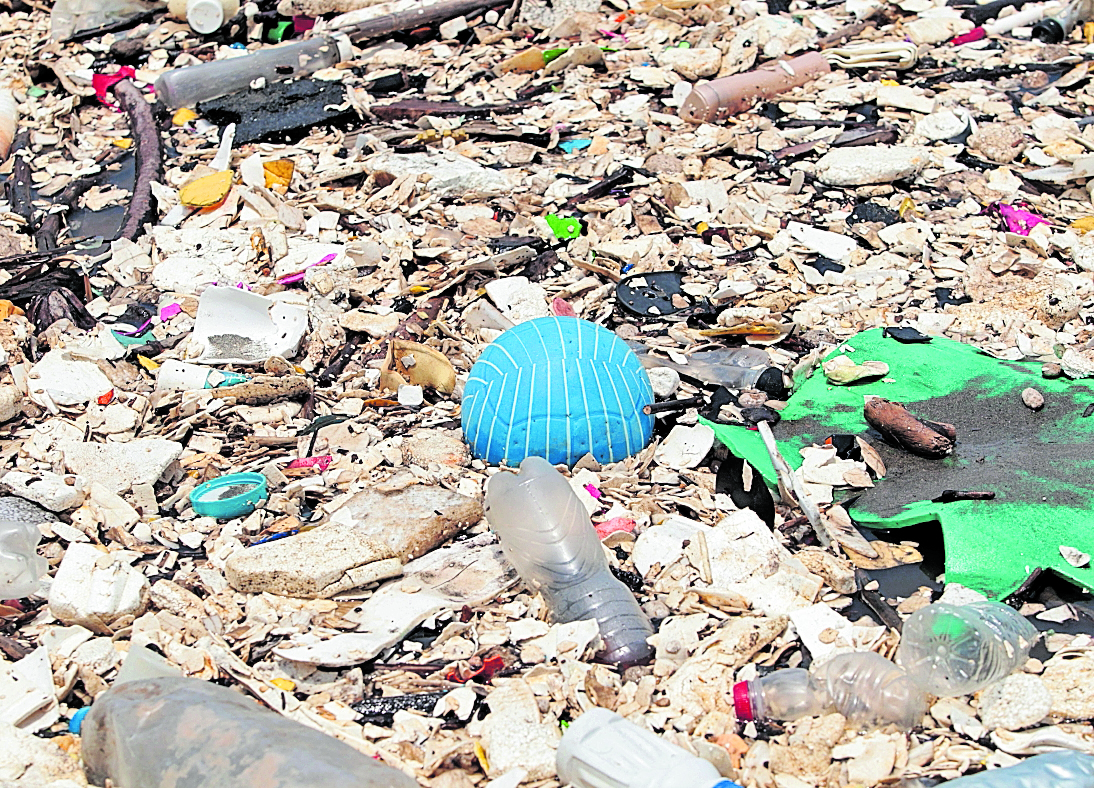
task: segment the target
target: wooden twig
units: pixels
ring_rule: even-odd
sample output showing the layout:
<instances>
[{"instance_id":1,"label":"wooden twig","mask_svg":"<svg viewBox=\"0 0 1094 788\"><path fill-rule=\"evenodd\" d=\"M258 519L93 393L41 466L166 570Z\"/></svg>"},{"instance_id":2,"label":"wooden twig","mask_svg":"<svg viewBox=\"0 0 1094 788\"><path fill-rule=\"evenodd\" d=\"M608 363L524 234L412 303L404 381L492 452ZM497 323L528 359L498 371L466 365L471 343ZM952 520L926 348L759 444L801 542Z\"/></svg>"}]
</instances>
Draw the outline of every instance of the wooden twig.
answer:
<instances>
[{"instance_id":1,"label":"wooden twig","mask_svg":"<svg viewBox=\"0 0 1094 788\"><path fill-rule=\"evenodd\" d=\"M7 183L7 190L12 212L23 218L25 222L24 228L26 232L33 232L34 211L31 193L31 169L28 157L24 155L24 151L28 152L30 130L24 128L17 133L12 146L11 155L13 159L13 163L11 175Z\"/></svg>"},{"instance_id":2,"label":"wooden twig","mask_svg":"<svg viewBox=\"0 0 1094 788\"><path fill-rule=\"evenodd\" d=\"M145 223L154 221L156 217L151 186L153 182L162 180L163 170L163 150L159 131L144 93L126 78L113 85L113 91L121 107L128 117L130 130L135 142L136 154L136 175L132 197L127 207L117 239L135 240L141 233Z\"/></svg>"}]
</instances>

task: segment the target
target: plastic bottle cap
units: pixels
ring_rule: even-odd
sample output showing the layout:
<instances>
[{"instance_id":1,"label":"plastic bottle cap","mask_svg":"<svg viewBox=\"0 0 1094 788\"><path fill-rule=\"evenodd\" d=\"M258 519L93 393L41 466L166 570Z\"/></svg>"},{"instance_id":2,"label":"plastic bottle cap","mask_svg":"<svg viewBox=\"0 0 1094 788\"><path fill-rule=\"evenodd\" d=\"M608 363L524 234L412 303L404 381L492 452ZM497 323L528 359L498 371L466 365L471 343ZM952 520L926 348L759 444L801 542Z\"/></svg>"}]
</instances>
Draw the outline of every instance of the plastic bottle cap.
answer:
<instances>
[{"instance_id":1,"label":"plastic bottle cap","mask_svg":"<svg viewBox=\"0 0 1094 788\"><path fill-rule=\"evenodd\" d=\"M348 36L344 34L331 35L331 37L337 45L339 56L339 62L345 62L353 59L353 52L352 43Z\"/></svg>"},{"instance_id":2,"label":"plastic bottle cap","mask_svg":"<svg viewBox=\"0 0 1094 788\"><path fill-rule=\"evenodd\" d=\"M187 22L196 33L209 34L216 32L224 23L224 9L220 0L189 0L187 7Z\"/></svg>"},{"instance_id":3,"label":"plastic bottle cap","mask_svg":"<svg viewBox=\"0 0 1094 788\"><path fill-rule=\"evenodd\" d=\"M76 735L80 735L82 728L83 721L90 710L91 706L86 706L77 710L70 719L69 724L69 731Z\"/></svg>"},{"instance_id":4,"label":"plastic bottle cap","mask_svg":"<svg viewBox=\"0 0 1094 788\"><path fill-rule=\"evenodd\" d=\"M733 698L735 714L740 721L751 721L755 719L750 699L749 682L743 681L734 685L733 690Z\"/></svg>"}]
</instances>

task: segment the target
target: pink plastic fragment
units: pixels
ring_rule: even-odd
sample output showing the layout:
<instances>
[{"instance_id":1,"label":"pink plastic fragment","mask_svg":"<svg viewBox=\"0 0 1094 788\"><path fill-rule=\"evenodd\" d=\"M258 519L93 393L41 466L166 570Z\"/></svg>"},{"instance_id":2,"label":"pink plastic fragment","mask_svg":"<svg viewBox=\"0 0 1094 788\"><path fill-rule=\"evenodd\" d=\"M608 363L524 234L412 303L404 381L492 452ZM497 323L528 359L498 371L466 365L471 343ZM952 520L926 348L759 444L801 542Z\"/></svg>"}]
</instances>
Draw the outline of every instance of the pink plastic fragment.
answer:
<instances>
[{"instance_id":1,"label":"pink plastic fragment","mask_svg":"<svg viewBox=\"0 0 1094 788\"><path fill-rule=\"evenodd\" d=\"M1032 213L1001 202L998 205L999 212L1007 227L1008 231L1027 237L1034 226L1042 223L1052 225L1049 220Z\"/></svg>"},{"instance_id":2,"label":"pink plastic fragment","mask_svg":"<svg viewBox=\"0 0 1094 788\"><path fill-rule=\"evenodd\" d=\"M602 540L612 533L622 531L630 533L636 528L636 523L633 519L625 517L616 517L602 522L595 525L595 529L599 538Z\"/></svg>"},{"instance_id":3,"label":"pink plastic fragment","mask_svg":"<svg viewBox=\"0 0 1094 788\"><path fill-rule=\"evenodd\" d=\"M981 40L987 36L986 30L982 27L976 27L966 33L954 37L950 42L952 46L957 46Z\"/></svg>"},{"instance_id":4,"label":"pink plastic fragment","mask_svg":"<svg viewBox=\"0 0 1094 788\"><path fill-rule=\"evenodd\" d=\"M591 483L584 485L584 489L588 492L591 497L597 500L601 498L602 494L596 486Z\"/></svg>"},{"instance_id":5,"label":"pink plastic fragment","mask_svg":"<svg viewBox=\"0 0 1094 788\"><path fill-rule=\"evenodd\" d=\"M170 303L159 310L159 318L162 322L166 322L183 311L181 306L177 303Z\"/></svg>"},{"instance_id":6,"label":"pink plastic fragment","mask_svg":"<svg viewBox=\"0 0 1094 788\"><path fill-rule=\"evenodd\" d=\"M557 297L552 300L551 308L552 314L560 317L564 316L569 317L578 317L572 306L561 297Z\"/></svg>"},{"instance_id":7,"label":"pink plastic fragment","mask_svg":"<svg viewBox=\"0 0 1094 788\"><path fill-rule=\"evenodd\" d=\"M333 460L333 456L328 455L316 456L294 459L287 467L287 469L308 468L317 467L320 472L324 472L329 466Z\"/></svg>"},{"instance_id":8,"label":"pink plastic fragment","mask_svg":"<svg viewBox=\"0 0 1094 788\"><path fill-rule=\"evenodd\" d=\"M304 279L307 269L314 266L322 265L337 258L337 253L330 253L319 260L306 266L302 270L292 274L287 275L278 279L278 283L283 284L288 284L298 282Z\"/></svg>"},{"instance_id":9,"label":"pink plastic fragment","mask_svg":"<svg viewBox=\"0 0 1094 788\"><path fill-rule=\"evenodd\" d=\"M111 102L108 93L109 89L115 84L123 80L131 77L135 77L135 68L128 66L121 66L118 71L113 74L94 74L92 77L92 85L95 91L96 97L105 105L109 107L116 108L115 104Z\"/></svg>"}]
</instances>

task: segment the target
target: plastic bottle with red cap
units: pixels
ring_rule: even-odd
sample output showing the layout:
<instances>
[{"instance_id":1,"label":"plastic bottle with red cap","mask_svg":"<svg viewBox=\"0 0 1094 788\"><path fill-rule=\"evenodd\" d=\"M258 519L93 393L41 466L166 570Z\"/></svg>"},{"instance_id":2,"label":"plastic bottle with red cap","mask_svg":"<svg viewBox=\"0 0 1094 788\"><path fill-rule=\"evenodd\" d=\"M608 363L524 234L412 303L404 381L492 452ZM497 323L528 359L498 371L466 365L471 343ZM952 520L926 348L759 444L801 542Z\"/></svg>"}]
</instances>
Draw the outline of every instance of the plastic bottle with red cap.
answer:
<instances>
[{"instance_id":1,"label":"plastic bottle with red cap","mask_svg":"<svg viewBox=\"0 0 1094 788\"><path fill-rule=\"evenodd\" d=\"M834 712L842 713L854 726L869 727L895 723L907 730L918 725L927 709L927 696L898 665L874 652L855 652L835 656L812 672L802 669L784 669L755 680L740 682L733 687L734 712L741 721L769 719L787 721Z\"/></svg>"}]
</instances>

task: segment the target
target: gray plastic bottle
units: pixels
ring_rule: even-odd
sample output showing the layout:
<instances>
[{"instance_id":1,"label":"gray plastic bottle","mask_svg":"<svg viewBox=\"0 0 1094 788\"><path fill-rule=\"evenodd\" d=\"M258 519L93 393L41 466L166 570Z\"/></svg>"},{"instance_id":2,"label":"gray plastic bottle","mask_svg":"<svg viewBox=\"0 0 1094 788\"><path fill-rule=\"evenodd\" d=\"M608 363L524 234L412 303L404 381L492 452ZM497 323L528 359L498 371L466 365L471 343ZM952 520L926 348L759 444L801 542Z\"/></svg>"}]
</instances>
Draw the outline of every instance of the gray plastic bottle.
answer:
<instances>
[{"instance_id":1,"label":"gray plastic bottle","mask_svg":"<svg viewBox=\"0 0 1094 788\"><path fill-rule=\"evenodd\" d=\"M577 788L741 788L735 783L722 777L712 764L668 742L649 731L606 709L594 708L587 711L569 726L562 738L556 756L556 766L559 779Z\"/></svg>"},{"instance_id":2,"label":"gray plastic bottle","mask_svg":"<svg viewBox=\"0 0 1094 788\"><path fill-rule=\"evenodd\" d=\"M82 752L89 781L101 786L108 777L119 788L326 788L351 785L355 788L417 788L416 780L319 731L287 719L238 692L196 679L179 677L139 680L116 685L96 699L82 724Z\"/></svg>"},{"instance_id":3,"label":"gray plastic bottle","mask_svg":"<svg viewBox=\"0 0 1094 788\"><path fill-rule=\"evenodd\" d=\"M157 96L168 108L193 107L202 102L248 89L253 81L262 77L268 83L302 77L352 57L352 48L346 36L321 36L262 49L252 53L174 69L159 76L154 85Z\"/></svg>"},{"instance_id":4,"label":"gray plastic bottle","mask_svg":"<svg viewBox=\"0 0 1094 788\"><path fill-rule=\"evenodd\" d=\"M944 788L1094 788L1094 756L1074 751L1058 751L1035 756L1013 766L990 770L944 783Z\"/></svg>"},{"instance_id":5,"label":"gray plastic bottle","mask_svg":"<svg viewBox=\"0 0 1094 788\"><path fill-rule=\"evenodd\" d=\"M615 664L630 664L648 658L652 649L645 640L654 634L649 620L628 588L612 574L588 513L564 476L542 457L528 457L521 464L519 474L499 473L489 480L486 490L486 516L493 530L498 534L503 551L528 586L542 594L555 621L562 623L592 618L597 620L605 647L600 657Z\"/></svg>"},{"instance_id":6,"label":"gray plastic bottle","mask_svg":"<svg viewBox=\"0 0 1094 788\"><path fill-rule=\"evenodd\" d=\"M29 596L39 589L40 579L48 569L48 563L45 558L39 556L36 549L42 535L37 526L31 522L9 521L0 521L0 599L21 598Z\"/></svg>"},{"instance_id":7,"label":"gray plastic bottle","mask_svg":"<svg viewBox=\"0 0 1094 788\"><path fill-rule=\"evenodd\" d=\"M981 602L968 605L932 604L917 611L905 622L896 659L913 680L927 692L941 697L958 696L974 692L1005 677L1026 662L1030 648L1037 636L1037 629L1015 610L999 602Z\"/></svg>"},{"instance_id":8,"label":"gray plastic bottle","mask_svg":"<svg viewBox=\"0 0 1094 788\"><path fill-rule=\"evenodd\" d=\"M853 652L835 656L811 672L803 669L787 669L776 671L759 679L736 684L733 689L735 712L740 720L767 719L787 721L834 712L842 713L852 725L870 727L894 723L906 730L919 725L927 709L927 700L923 691L915 685L902 669L889 660L873 652Z\"/></svg>"}]
</instances>

